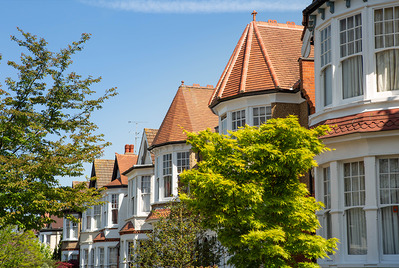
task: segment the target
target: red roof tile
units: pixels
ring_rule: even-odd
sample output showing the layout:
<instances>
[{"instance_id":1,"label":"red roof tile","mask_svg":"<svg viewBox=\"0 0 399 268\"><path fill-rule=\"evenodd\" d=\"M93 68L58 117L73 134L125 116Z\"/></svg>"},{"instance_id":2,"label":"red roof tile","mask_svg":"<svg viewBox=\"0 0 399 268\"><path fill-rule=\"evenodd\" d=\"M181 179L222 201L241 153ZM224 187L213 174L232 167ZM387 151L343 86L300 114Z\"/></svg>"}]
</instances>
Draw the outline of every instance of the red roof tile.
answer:
<instances>
[{"instance_id":1,"label":"red roof tile","mask_svg":"<svg viewBox=\"0 0 399 268\"><path fill-rule=\"evenodd\" d=\"M260 91L282 89L289 90L300 79L298 60L301 55L301 49L302 45L301 38L303 27L291 23L281 24L274 21L264 22L260 22L252 21L245 29L219 81L209 102L209 106L214 106L222 100L231 98L242 94Z\"/></svg>"},{"instance_id":2,"label":"red roof tile","mask_svg":"<svg viewBox=\"0 0 399 268\"><path fill-rule=\"evenodd\" d=\"M210 128L212 129L218 125L218 117L214 115L207 105L208 101L211 96L213 91L213 87L187 86L182 84L179 88L171 105L158 131L150 148L160 146L164 144L183 141L187 138L182 129L192 132L198 132Z\"/></svg>"},{"instance_id":3,"label":"red roof tile","mask_svg":"<svg viewBox=\"0 0 399 268\"><path fill-rule=\"evenodd\" d=\"M121 154L115 153L115 161L113 173L112 177L112 181L106 185L105 186L105 187L114 186L127 186L128 182L128 180L127 176L121 174L137 163L138 157L137 155L130 153ZM118 179L117 173L119 169L120 176Z\"/></svg>"},{"instance_id":4,"label":"red roof tile","mask_svg":"<svg viewBox=\"0 0 399 268\"><path fill-rule=\"evenodd\" d=\"M377 111L365 112L358 114L341 117L339 118L326 120L312 127L323 124L331 126L332 130L328 135L321 137L323 138L327 138L356 133L373 132L377 131L394 130L399 129L399 109L392 109L388 110L383 110Z\"/></svg>"},{"instance_id":5,"label":"red roof tile","mask_svg":"<svg viewBox=\"0 0 399 268\"><path fill-rule=\"evenodd\" d=\"M154 129L144 128L144 131L146 135L148 144L148 147L152 147L151 146L158 131L158 129ZM153 153L150 153L151 157L152 163L155 164L155 157Z\"/></svg>"},{"instance_id":6,"label":"red roof tile","mask_svg":"<svg viewBox=\"0 0 399 268\"><path fill-rule=\"evenodd\" d=\"M169 208L165 208L161 207L162 208L156 208L150 212L151 213L147 216L146 221L148 221L159 220L160 218L164 218L168 216L170 214L170 210Z\"/></svg>"}]
</instances>

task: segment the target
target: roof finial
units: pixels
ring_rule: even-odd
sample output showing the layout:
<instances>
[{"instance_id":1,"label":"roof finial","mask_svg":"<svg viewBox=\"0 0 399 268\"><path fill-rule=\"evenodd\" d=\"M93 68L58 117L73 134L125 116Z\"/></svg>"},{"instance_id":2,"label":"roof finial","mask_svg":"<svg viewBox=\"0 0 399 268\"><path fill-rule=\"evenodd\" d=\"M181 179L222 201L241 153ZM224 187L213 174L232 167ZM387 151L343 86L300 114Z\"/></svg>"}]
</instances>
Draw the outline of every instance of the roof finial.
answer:
<instances>
[{"instance_id":1,"label":"roof finial","mask_svg":"<svg viewBox=\"0 0 399 268\"><path fill-rule=\"evenodd\" d=\"M256 17L257 13L255 10L250 14L253 15L253 21L256 21Z\"/></svg>"},{"instance_id":2,"label":"roof finial","mask_svg":"<svg viewBox=\"0 0 399 268\"><path fill-rule=\"evenodd\" d=\"M184 85L184 81L182 79L181 84L182 85Z\"/></svg>"}]
</instances>

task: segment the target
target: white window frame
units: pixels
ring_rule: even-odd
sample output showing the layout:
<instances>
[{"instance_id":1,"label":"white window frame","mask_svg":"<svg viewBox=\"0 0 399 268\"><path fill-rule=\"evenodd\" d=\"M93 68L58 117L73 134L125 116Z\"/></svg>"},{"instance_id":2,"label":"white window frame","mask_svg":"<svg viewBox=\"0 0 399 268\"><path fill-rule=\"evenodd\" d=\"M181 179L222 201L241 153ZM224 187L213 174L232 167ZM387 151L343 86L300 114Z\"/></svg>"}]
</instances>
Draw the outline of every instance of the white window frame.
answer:
<instances>
[{"instance_id":1,"label":"white window frame","mask_svg":"<svg viewBox=\"0 0 399 268\"><path fill-rule=\"evenodd\" d=\"M332 86L333 74L332 55L332 51L331 32L332 28L331 24L327 25L327 26L320 30L320 56L321 62L320 60L321 66L320 75L321 79L322 97L321 101L323 107L331 106L333 103L333 90ZM327 72L331 72L331 81L328 81ZM326 88L326 83L328 83L331 82L330 88Z\"/></svg>"},{"instance_id":2,"label":"white window frame","mask_svg":"<svg viewBox=\"0 0 399 268\"><path fill-rule=\"evenodd\" d=\"M164 199L169 199L172 197L173 191L173 162L172 153L168 153L163 155L162 167L163 185L163 195ZM169 186L168 184L169 181Z\"/></svg>"},{"instance_id":3,"label":"white window frame","mask_svg":"<svg viewBox=\"0 0 399 268\"><path fill-rule=\"evenodd\" d=\"M141 195L141 199L142 207L141 211L144 212L149 212L151 211L151 207L150 203L151 203L150 197L151 191L151 176L147 175L143 176L141 176L141 184L140 182L141 187L140 189Z\"/></svg>"},{"instance_id":4,"label":"white window frame","mask_svg":"<svg viewBox=\"0 0 399 268\"><path fill-rule=\"evenodd\" d=\"M104 247L100 247L99 249L98 247L99 252L98 256L98 260L97 267L104 268L105 256L105 252Z\"/></svg>"},{"instance_id":5,"label":"white window frame","mask_svg":"<svg viewBox=\"0 0 399 268\"><path fill-rule=\"evenodd\" d=\"M246 109L239 109L241 110L232 111L231 114L231 127L232 131L235 131L239 129L240 127L244 127L246 123L246 116L247 112Z\"/></svg>"},{"instance_id":6,"label":"white window frame","mask_svg":"<svg viewBox=\"0 0 399 268\"><path fill-rule=\"evenodd\" d=\"M329 166L322 168L322 178L323 178L322 182L323 202L325 206L324 208L323 215L323 220L324 226L322 226L323 228L323 236L328 239L333 237L332 236L332 230L331 213L330 215L331 207L331 170L330 166Z\"/></svg>"},{"instance_id":7,"label":"white window frame","mask_svg":"<svg viewBox=\"0 0 399 268\"><path fill-rule=\"evenodd\" d=\"M220 116L220 124L219 133L222 134L226 135L228 133L227 130L228 121L227 117L227 113L224 113L224 114Z\"/></svg>"},{"instance_id":8,"label":"white window frame","mask_svg":"<svg viewBox=\"0 0 399 268\"><path fill-rule=\"evenodd\" d=\"M108 267L111 268L117 268L118 262L118 248L116 247L109 247L108 250Z\"/></svg>"},{"instance_id":9,"label":"white window frame","mask_svg":"<svg viewBox=\"0 0 399 268\"><path fill-rule=\"evenodd\" d=\"M118 224L119 210L119 194L111 194L111 223L114 224Z\"/></svg>"},{"instance_id":10,"label":"white window frame","mask_svg":"<svg viewBox=\"0 0 399 268\"><path fill-rule=\"evenodd\" d=\"M342 100L348 100L353 101L353 98L361 98L364 94L364 67L362 50L363 52L363 34L362 29L363 21L363 17L362 13L356 13L338 20L339 40L339 48L341 76L342 80L341 87L341 96ZM352 74L354 73L359 75L359 79L352 79L352 83L346 79L350 80L354 75L349 75L348 69L344 68L351 68ZM358 87L357 92L350 92L349 88L353 88L357 86ZM348 26L350 21L352 21L352 26ZM356 66L361 68L356 70ZM341 29L344 24L345 28ZM346 86L349 89L345 89Z\"/></svg>"},{"instance_id":11,"label":"white window frame","mask_svg":"<svg viewBox=\"0 0 399 268\"><path fill-rule=\"evenodd\" d=\"M343 163L343 200L345 220L344 222L346 229L346 249L347 247L346 254L349 256L357 258L365 258L367 255L368 246L367 245L371 242L367 240L367 225L366 214L364 210L366 197L365 184L365 171L364 160L354 161ZM365 231L361 233L366 235L365 239L366 239L365 251L356 254L354 247L352 253L350 247L349 226L350 216L351 212L355 212L356 210L361 211L365 225L364 227ZM350 167L349 168L349 173L346 173L346 166ZM359 227L359 225L355 223L354 227ZM357 170L355 169L357 164ZM358 183L356 181L358 177Z\"/></svg>"},{"instance_id":12,"label":"white window frame","mask_svg":"<svg viewBox=\"0 0 399 268\"><path fill-rule=\"evenodd\" d=\"M134 180L131 180L131 184L130 199L131 211L132 216L135 216L137 214L136 203L136 195L137 191L136 184L136 179L132 179Z\"/></svg>"},{"instance_id":13,"label":"white window frame","mask_svg":"<svg viewBox=\"0 0 399 268\"><path fill-rule=\"evenodd\" d=\"M65 219L65 236L66 240L77 240L78 238L78 234L79 232L78 227L78 223L72 221L68 219Z\"/></svg>"},{"instance_id":14,"label":"white window frame","mask_svg":"<svg viewBox=\"0 0 399 268\"><path fill-rule=\"evenodd\" d=\"M378 59L379 55L384 56L383 53L388 53L392 52L392 54L386 56L390 59L395 58L396 60L395 66L399 65L399 5L391 5L373 9L372 15L373 35L373 46L375 57L374 56L375 62L375 71L376 79L375 77L376 89L377 93L382 96L397 95L399 94L399 81L393 88L389 88L386 90L383 89L384 85L381 79L381 89L380 86L378 70L379 68L379 63L381 64L380 68L385 66L382 63L385 61ZM384 18L386 10L393 8L393 19L388 19ZM388 22L392 22L392 33L387 33L385 28ZM382 20L376 21L376 12L382 10ZM392 45L387 45L386 42L390 35L392 35ZM399 70L396 68L384 68L391 70L397 69L396 74L397 79L394 80L399 79ZM379 41L377 41L380 37L382 41L381 45L379 45ZM395 16L395 9L398 12ZM382 30L377 34L378 29ZM381 29L378 25L382 25ZM383 72L387 74L387 71Z\"/></svg>"},{"instance_id":15,"label":"white window frame","mask_svg":"<svg viewBox=\"0 0 399 268\"><path fill-rule=\"evenodd\" d=\"M378 174L377 178L378 192L379 219L379 230L381 246L380 245L382 255L384 260L391 260L399 261L399 241L396 241L393 237L393 242L396 242L395 246L397 253L385 253L384 240L384 228L383 217L384 219L383 210L391 208L393 213L397 213L396 221L399 222L399 208L399 183L399 157L390 156L388 157L382 157L377 160ZM387 160L387 170L383 171L381 165L383 160ZM389 200L383 200L383 191L388 191L389 196ZM386 181L384 184L382 181L382 176L386 177ZM396 170L393 166L393 162L397 162L396 166ZM395 200L393 197L396 195ZM397 184L395 188L395 184Z\"/></svg>"},{"instance_id":16,"label":"white window frame","mask_svg":"<svg viewBox=\"0 0 399 268\"><path fill-rule=\"evenodd\" d=\"M92 227L94 228L92 229L100 229L101 227L101 207L103 206L99 205L94 205L93 210L93 216L94 222Z\"/></svg>"},{"instance_id":17,"label":"white window frame","mask_svg":"<svg viewBox=\"0 0 399 268\"><path fill-rule=\"evenodd\" d=\"M265 123L270 119L272 118L272 110L270 105L266 106L261 106L251 107L252 113L252 125L255 126L260 126L260 125ZM255 110L258 110L257 114L255 116ZM257 119L259 123L257 125L255 122ZM264 113L261 112L262 108L264 108Z\"/></svg>"}]
</instances>

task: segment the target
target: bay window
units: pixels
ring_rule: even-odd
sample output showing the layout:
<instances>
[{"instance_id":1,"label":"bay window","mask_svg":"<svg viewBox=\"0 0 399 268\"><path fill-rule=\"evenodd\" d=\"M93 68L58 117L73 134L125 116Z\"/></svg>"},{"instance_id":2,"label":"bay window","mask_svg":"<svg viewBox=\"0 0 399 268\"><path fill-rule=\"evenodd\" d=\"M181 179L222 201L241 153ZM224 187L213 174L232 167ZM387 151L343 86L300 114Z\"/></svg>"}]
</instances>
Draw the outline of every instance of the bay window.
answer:
<instances>
[{"instance_id":1,"label":"bay window","mask_svg":"<svg viewBox=\"0 0 399 268\"><path fill-rule=\"evenodd\" d=\"M264 123L269 119L271 119L271 106L268 106L264 107L256 107L252 108L253 116L253 126L259 126Z\"/></svg>"},{"instance_id":2,"label":"bay window","mask_svg":"<svg viewBox=\"0 0 399 268\"><path fill-rule=\"evenodd\" d=\"M66 225L65 223L66 229L66 238L69 239L78 239L78 223L74 222L70 220L66 219Z\"/></svg>"},{"instance_id":3,"label":"bay window","mask_svg":"<svg viewBox=\"0 0 399 268\"><path fill-rule=\"evenodd\" d=\"M130 181L131 185L130 190L131 188L130 193L130 199L131 197L130 201L131 211L132 215L135 215L136 212L135 207L136 188L135 181L136 181L135 179Z\"/></svg>"},{"instance_id":4,"label":"bay window","mask_svg":"<svg viewBox=\"0 0 399 268\"><path fill-rule=\"evenodd\" d=\"M379 191L380 199L379 197L381 221L382 236L383 254L399 254L399 214L398 210L399 202L399 158L387 158L383 159L379 159Z\"/></svg>"},{"instance_id":5,"label":"bay window","mask_svg":"<svg viewBox=\"0 0 399 268\"><path fill-rule=\"evenodd\" d=\"M367 236L365 212L363 208L365 204L365 179L364 164L363 160L358 162L346 163L344 165L344 201L347 229L347 237L348 255L363 255L367 254Z\"/></svg>"},{"instance_id":6,"label":"bay window","mask_svg":"<svg viewBox=\"0 0 399 268\"><path fill-rule=\"evenodd\" d=\"M329 25L320 32L321 36L320 41L321 39L321 63L322 73L321 71L322 80L323 94L324 98L323 102L324 106L332 104L332 78L331 55L331 25Z\"/></svg>"},{"instance_id":7,"label":"bay window","mask_svg":"<svg viewBox=\"0 0 399 268\"><path fill-rule=\"evenodd\" d=\"M332 227L330 211L331 209L331 174L330 167L325 167L327 168L323 168L323 201L325 206L324 209L324 226L323 226L325 238L330 239L328 238L332 238L332 231L331 227Z\"/></svg>"},{"instance_id":8,"label":"bay window","mask_svg":"<svg viewBox=\"0 0 399 268\"><path fill-rule=\"evenodd\" d=\"M353 16L340 20L340 56L342 60L342 83L343 99L363 95L363 59L361 54L362 52L362 20L361 13Z\"/></svg>"},{"instance_id":9,"label":"bay window","mask_svg":"<svg viewBox=\"0 0 399 268\"><path fill-rule=\"evenodd\" d=\"M94 222L94 227L98 229L101 228L101 205L95 205L94 207L93 214L94 212L93 216Z\"/></svg>"},{"instance_id":10,"label":"bay window","mask_svg":"<svg viewBox=\"0 0 399 268\"><path fill-rule=\"evenodd\" d=\"M376 53L376 63L377 85L377 91L380 92L399 90L399 16L399 6L391 7L374 10L374 37Z\"/></svg>"},{"instance_id":11,"label":"bay window","mask_svg":"<svg viewBox=\"0 0 399 268\"><path fill-rule=\"evenodd\" d=\"M118 223L118 219L119 201L119 195L117 194L112 194L111 197L111 206L112 220L112 224L116 224Z\"/></svg>"},{"instance_id":12,"label":"bay window","mask_svg":"<svg viewBox=\"0 0 399 268\"><path fill-rule=\"evenodd\" d=\"M141 193L142 207L142 211L145 212L149 212L150 210L150 193L151 181L151 177L149 176L142 176L141 179Z\"/></svg>"},{"instance_id":13,"label":"bay window","mask_svg":"<svg viewBox=\"0 0 399 268\"><path fill-rule=\"evenodd\" d=\"M99 254L98 267L103 268L104 268L104 248L99 248Z\"/></svg>"},{"instance_id":14,"label":"bay window","mask_svg":"<svg viewBox=\"0 0 399 268\"><path fill-rule=\"evenodd\" d=\"M163 173L164 191L164 197L170 197L172 194L172 154L167 154L163 155Z\"/></svg>"},{"instance_id":15,"label":"bay window","mask_svg":"<svg viewBox=\"0 0 399 268\"><path fill-rule=\"evenodd\" d=\"M238 110L240 111L236 111L232 112L232 130L234 131L238 130L239 127L241 127L245 126L246 123L245 110Z\"/></svg>"},{"instance_id":16,"label":"bay window","mask_svg":"<svg viewBox=\"0 0 399 268\"><path fill-rule=\"evenodd\" d=\"M86 230L91 230L91 224L93 209L88 209L86 212Z\"/></svg>"},{"instance_id":17,"label":"bay window","mask_svg":"<svg viewBox=\"0 0 399 268\"><path fill-rule=\"evenodd\" d=\"M222 134L227 134L227 114L225 114L221 116L220 119L220 129L219 133Z\"/></svg>"},{"instance_id":18,"label":"bay window","mask_svg":"<svg viewBox=\"0 0 399 268\"><path fill-rule=\"evenodd\" d=\"M109 248L109 252L108 259L109 266L107 267L112 268L117 268L118 249L115 247L111 248Z\"/></svg>"}]
</instances>

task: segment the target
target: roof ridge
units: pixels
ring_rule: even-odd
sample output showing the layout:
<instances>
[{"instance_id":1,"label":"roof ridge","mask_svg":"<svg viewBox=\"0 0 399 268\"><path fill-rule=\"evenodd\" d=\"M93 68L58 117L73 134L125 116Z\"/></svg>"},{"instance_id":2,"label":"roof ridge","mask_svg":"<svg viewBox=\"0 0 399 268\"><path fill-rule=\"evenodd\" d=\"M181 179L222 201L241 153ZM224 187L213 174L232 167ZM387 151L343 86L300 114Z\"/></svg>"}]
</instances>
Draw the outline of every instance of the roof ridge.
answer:
<instances>
[{"instance_id":1,"label":"roof ridge","mask_svg":"<svg viewBox=\"0 0 399 268\"><path fill-rule=\"evenodd\" d=\"M237 60L240 53L241 49L245 42L245 40L248 34L250 24L248 24L245 29L243 34L240 39L237 45L233 55L234 55L231 62L229 62L228 69L225 74L224 73L223 81L220 86L219 89L217 96L217 98L220 98L221 97L223 93L228 80L226 79L224 79L226 76L230 76L231 73Z\"/></svg>"},{"instance_id":2,"label":"roof ridge","mask_svg":"<svg viewBox=\"0 0 399 268\"><path fill-rule=\"evenodd\" d=\"M297 25L293 22L288 21L285 23L279 23L275 20L270 20L266 21L256 21L256 24L258 24L261 26L267 26L271 27L288 29L297 30L303 30L303 26L301 25Z\"/></svg>"},{"instance_id":3,"label":"roof ridge","mask_svg":"<svg viewBox=\"0 0 399 268\"><path fill-rule=\"evenodd\" d=\"M248 38L246 44L244 58L242 72L240 84L240 93L245 92L246 81L247 77L249 62L251 49L252 45L253 25L255 23L251 22L249 25L248 34L247 33Z\"/></svg>"},{"instance_id":4,"label":"roof ridge","mask_svg":"<svg viewBox=\"0 0 399 268\"><path fill-rule=\"evenodd\" d=\"M232 60L238 49L239 43L237 43L234 49L232 54L231 55L227 64L215 87L215 89L208 103L208 105L209 107L212 103L215 97L216 93L217 93L221 83L223 80L227 72L227 70L231 64ZM247 29L248 25L247 26L244 30L243 33L244 34Z\"/></svg>"},{"instance_id":5,"label":"roof ridge","mask_svg":"<svg viewBox=\"0 0 399 268\"><path fill-rule=\"evenodd\" d=\"M267 51L260 33L256 23L252 22L254 25L255 34L259 42L260 47L263 55L265 57L266 63L268 67L272 77L273 82L276 88L280 88L280 84L275 71L272 63L269 56Z\"/></svg>"}]
</instances>

